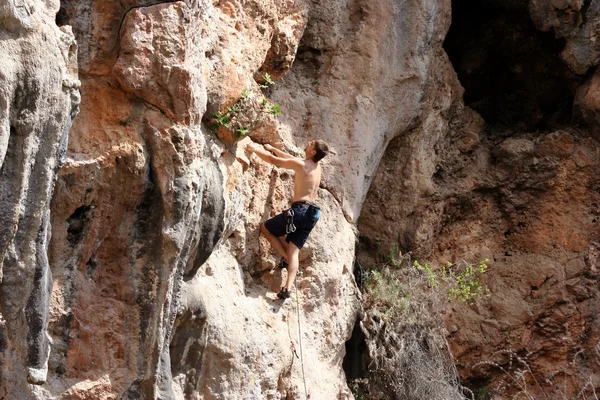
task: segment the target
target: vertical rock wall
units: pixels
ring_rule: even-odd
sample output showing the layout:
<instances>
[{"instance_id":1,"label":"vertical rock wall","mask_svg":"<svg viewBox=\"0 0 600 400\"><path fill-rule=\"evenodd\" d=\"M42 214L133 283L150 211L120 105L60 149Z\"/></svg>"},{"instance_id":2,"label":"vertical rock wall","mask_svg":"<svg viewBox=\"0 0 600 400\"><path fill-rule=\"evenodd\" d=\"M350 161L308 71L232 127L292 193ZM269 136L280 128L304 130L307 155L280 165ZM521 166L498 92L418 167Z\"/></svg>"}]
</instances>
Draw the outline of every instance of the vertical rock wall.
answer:
<instances>
[{"instance_id":1,"label":"vertical rock wall","mask_svg":"<svg viewBox=\"0 0 600 400\"><path fill-rule=\"evenodd\" d=\"M47 332L52 279L47 252L50 235L50 202L58 169L67 144L68 133L79 102L75 40L69 28L59 30L52 17L59 7L55 2L4 2L0 7L0 156L0 382L0 398L29 398L37 392L36 386L45 383L47 376L50 344Z\"/></svg>"},{"instance_id":2,"label":"vertical rock wall","mask_svg":"<svg viewBox=\"0 0 600 400\"><path fill-rule=\"evenodd\" d=\"M524 299L514 320L507 319L498 327L491 322L517 295L509 290L485 310L462 310L454 315L481 323L463 323L454 338L455 351L466 361L483 356L470 338L498 337L495 349L510 343L504 334L514 330L543 355L546 348L534 322L527 331L524 315L531 312L539 319L567 304L591 325L594 307L589 271L595 267L597 233L593 222L598 149L586 132L566 131L518 134L516 138L486 134L484 121L461 101L463 90L442 45L451 21L451 1L388 1L230 0L218 1L64 0L0 5L3 62L0 104L2 178L0 182L2 278L0 336L3 390L35 398L122 399L155 398L218 399L299 398L304 394L303 371L289 344L299 347L297 332L301 331L307 391L315 399L350 398L341 363L361 299L352 276L357 219L364 238L393 243L430 259L494 256L499 262L492 274L499 282L509 270L523 286L506 283ZM244 145L251 140L292 149L316 138L327 140L338 155L324 159L324 180L318 199L324 214L302 255L297 299L282 306L272 300L286 273L275 268L277 260L257 231L261 222L288 206L293 176L244 153ZM531 17L542 30L562 26L568 46L561 56L580 75L595 64L591 20L566 19L565 13L531 1ZM78 44L81 110L71 129L63 165L56 170L77 102L73 41L66 26L59 31L52 19L60 25L71 25ZM590 77L575 99L583 119L592 125L596 122L595 81ZM236 119L247 122L248 135L221 125L211 133L215 114L224 115L241 103ZM527 262L543 266L551 256L555 272L542 282L518 275ZM275 119L261 103L280 104L283 115ZM546 296L539 290L554 278L559 288ZM260 89L266 72L276 80L274 88ZM576 9L582 14L595 12L592 5ZM533 307L526 297L535 293L538 304ZM491 325L483 335L470 332ZM579 56L587 48L590 60ZM252 98L243 104L243 92Z\"/></svg>"},{"instance_id":3,"label":"vertical rock wall","mask_svg":"<svg viewBox=\"0 0 600 400\"><path fill-rule=\"evenodd\" d=\"M52 339L48 379L39 395L43 398L299 398L305 390L302 370L289 345L300 346L296 332L301 331L307 389L312 398L351 397L341 368L345 341L350 335L360 298L352 277L355 231L349 222L357 216L373 172L388 142L414 124L423 106L423 93L430 84L450 17L448 2L422 2L411 5L389 1L380 4L358 1L324 4L301 1L199 2L63 1L56 22L71 25L78 41L82 97L81 111L71 132L65 164L60 170L52 205L52 239L48 252L53 275L48 331ZM324 215L301 256L303 272L299 282L300 320L292 303L282 307L272 300L286 274L273 268L277 260L258 233L259 223L288 205L292 176L243 153L244 142L224 144L209 131L211 114L224 112L240 99L243 90L282 106L283 117L263 119L260 109L252 111L262 122L249 133L250 140L275 143L285 148L301 147L312 138L326 139L339 154L325 161L325 183L318 197ZM274 89L262 90L257 85L265 72L278 80Z\"/></svg>"}]
</instances>

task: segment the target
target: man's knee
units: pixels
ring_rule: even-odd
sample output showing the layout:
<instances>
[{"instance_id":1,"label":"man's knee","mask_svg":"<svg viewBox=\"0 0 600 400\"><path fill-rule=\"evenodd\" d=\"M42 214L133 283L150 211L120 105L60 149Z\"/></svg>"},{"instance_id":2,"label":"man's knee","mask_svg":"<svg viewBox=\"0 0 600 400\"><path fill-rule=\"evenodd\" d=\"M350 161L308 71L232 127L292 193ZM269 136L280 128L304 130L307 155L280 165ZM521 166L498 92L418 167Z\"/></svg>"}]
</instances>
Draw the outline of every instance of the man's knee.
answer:
<instances>
[{"instance_id":1,"label":"man's knee","mask_svg":"<svg viewBox=\"0 0 600 400\"><path fill-rule=\"evenodd\" d=\"M268 232L268 231L264 223L263 222L260 226L260 230L262 234L266 236Z\"/></svg>"},{"instance_id":2,"label":"man's knee","mask_svg":"<svg viewBox=\"0 0 600 400\"><path fill-rule=\"evenodd\" d=\"M299 254L300 250L294 243L290 242L288 244L287 250L287 254L289 258L293 257L297 257Z\"/></svg>"}]
</instances>

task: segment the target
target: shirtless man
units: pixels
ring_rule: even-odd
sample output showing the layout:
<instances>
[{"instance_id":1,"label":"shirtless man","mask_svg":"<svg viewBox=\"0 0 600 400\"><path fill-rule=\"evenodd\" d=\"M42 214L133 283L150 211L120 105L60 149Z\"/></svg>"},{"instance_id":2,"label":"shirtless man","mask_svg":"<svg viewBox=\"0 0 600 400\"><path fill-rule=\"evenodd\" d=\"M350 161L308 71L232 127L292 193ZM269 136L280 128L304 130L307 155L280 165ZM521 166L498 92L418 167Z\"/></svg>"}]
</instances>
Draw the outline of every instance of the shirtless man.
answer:
<instances>
[{"instance_id":1,"label":"shirtless man","mask_svg":"<svg viewBox=\"0 0 600 400\"><path fill-rule=\"evenodd\" d=\"M299 264L299 253L320 216L320 208L313 202L317 196L321 177L321 167L318 162L329 153L327 144L319 139L309 142L305 149L306 158L303 160L286 153L268 144L264 146L267 151L258 146L251 143L246 148L249 152L254 153L265 161L280 167L294 170L295 174L294 181L294 196L291 208L268 220L261 227L261 231L271 244L275 250L283 256L282 269L287 262L288 275L286 284L276 296L285 299L290 297ZM285 243L281 238L287 234Z\"/></svg>"}]
</instances>

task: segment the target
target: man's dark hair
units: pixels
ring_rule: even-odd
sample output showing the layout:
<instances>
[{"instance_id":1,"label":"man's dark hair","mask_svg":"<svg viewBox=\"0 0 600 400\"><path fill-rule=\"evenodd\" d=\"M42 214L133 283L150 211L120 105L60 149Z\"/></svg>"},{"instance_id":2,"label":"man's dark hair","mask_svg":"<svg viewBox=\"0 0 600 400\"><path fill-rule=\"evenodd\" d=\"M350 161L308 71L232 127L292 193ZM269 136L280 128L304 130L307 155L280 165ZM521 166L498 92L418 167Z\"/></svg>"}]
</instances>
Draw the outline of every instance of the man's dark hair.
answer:
<instances>
[{"instance_id":1,"label":"man's dark hair","mask_svg":"<svg viewBox=\"0 0 600 400\"><path fill-rule=\"evenodd\" d=\"M313 161L318 162L328 154L329 154L329 150L328 146L324 141L320 140L316 140L315 143L314 147L316 152L314 156L313 157Z\"/></svg>"}]
</instances>

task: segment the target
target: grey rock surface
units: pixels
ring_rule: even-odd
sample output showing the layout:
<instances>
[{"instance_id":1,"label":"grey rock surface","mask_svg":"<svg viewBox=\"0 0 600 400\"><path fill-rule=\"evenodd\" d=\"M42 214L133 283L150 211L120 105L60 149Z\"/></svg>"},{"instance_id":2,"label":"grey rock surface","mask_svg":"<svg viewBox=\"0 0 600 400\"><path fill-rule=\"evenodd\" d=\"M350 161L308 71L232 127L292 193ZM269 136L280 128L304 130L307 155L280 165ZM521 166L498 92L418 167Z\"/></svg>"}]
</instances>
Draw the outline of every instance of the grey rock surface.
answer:
<instances>
[{"instance_id":1,"label":"grey rock surface","mask_svg":"<svg viewBox=\"0 0 600 400\"><path fill-rule=\"evenodd\" d=\"M55 4L4 2L0 7L0 177L0 363L0 398L30 398L35 390L28 384L40 385L46 381L50 348L47 331L52 280L47 252L50 233L50 202L59 167L66 148L68 134L79 105L78 83L76 69L76 45L70 29L59 30L51 17Z\"/></svg>"}]
</instances>

